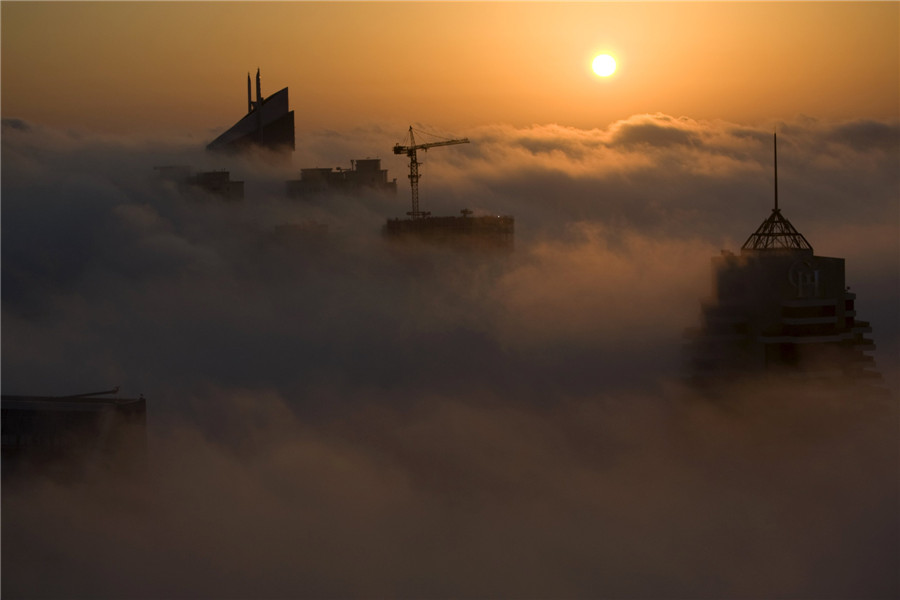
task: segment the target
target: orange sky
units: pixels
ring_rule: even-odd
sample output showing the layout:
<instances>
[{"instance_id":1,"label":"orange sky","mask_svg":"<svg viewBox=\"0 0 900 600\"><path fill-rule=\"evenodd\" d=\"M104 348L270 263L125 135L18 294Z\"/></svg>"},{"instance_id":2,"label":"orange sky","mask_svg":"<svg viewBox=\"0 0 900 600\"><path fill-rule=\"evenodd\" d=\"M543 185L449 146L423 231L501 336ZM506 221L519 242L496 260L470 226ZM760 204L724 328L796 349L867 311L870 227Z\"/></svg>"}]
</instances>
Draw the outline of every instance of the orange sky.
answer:
<instances>
[{"instance_id":1,"label":"orange sky","mask_svg":"<svg viewBox=\"0 0 900 600\"><path fill-rule=\"evenodd\" d=\"M676 116L751 122L793 118L800 114L829 119L896 118L900 101L900 4L894 3L326 3L60 3L2 2L2 115L36 122L116 133L185 132L202 137L231 125L246 109L245 73L261 66L264 95L288 85L298 131L376 124L402 132L406 123L420 123L445 132L498 121L511 124L556 123L581 127L601 127L634 114L660 112ZM610 79L599 79L589 69L592 58L603 51L616 56L620 69Z\"/></svg>"}]
</instances>

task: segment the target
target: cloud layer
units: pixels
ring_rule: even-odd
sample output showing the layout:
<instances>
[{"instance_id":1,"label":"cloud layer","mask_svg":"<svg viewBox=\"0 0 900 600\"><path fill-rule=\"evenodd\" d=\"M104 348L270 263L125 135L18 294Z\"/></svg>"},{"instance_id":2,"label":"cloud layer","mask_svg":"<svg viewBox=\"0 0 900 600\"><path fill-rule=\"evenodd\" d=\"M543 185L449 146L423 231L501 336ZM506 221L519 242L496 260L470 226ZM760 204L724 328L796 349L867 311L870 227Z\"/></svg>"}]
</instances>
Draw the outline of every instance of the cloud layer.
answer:
<instances>
[{"instance_id":1,"label":"cloud layer","mask_svg":"<svg viewBox=\"0 0 900 600\"><path fill-rule=\"evenodd\" d=\"M67 394L117 385L149 399L151 464L148 482L62 486L48 481L3 493L4 592L12 596L253 597L315 596L854 597L896 594L897 531L896 418L890 406L849 416L791 389L739 388L728 411L696 403L682 386L682 330L698 322L700 301L709 294L710 260L722 248L736 249L768 214L772 203L771 129L658 115L637 115L603 130L495 125L461 133L474 143L425 153L421 189L423 209L450 215L463 209L516 216L516 250L492 255L386 244L378 232L385 218L409 210L403 157L384 157L399 194L288 200L282 186L300 167L348 165L350 159L387 154L395 140L379 129L317 133L299 143L292 167L253 158L228 162L203 155L191 141L99 139L3 120L3 393ZM898 124L870 121L828 123L807 119L779 124L779 201L784 213L822 255L844 257L860 317L873 323L878 365L897 389L900 294L897 199ZM246 200L235 205L155 181L153 166L186 163L198 171L226 168L246 185ZM300 224L292 237L276 228Z\"/></svg>"}]
</instances>

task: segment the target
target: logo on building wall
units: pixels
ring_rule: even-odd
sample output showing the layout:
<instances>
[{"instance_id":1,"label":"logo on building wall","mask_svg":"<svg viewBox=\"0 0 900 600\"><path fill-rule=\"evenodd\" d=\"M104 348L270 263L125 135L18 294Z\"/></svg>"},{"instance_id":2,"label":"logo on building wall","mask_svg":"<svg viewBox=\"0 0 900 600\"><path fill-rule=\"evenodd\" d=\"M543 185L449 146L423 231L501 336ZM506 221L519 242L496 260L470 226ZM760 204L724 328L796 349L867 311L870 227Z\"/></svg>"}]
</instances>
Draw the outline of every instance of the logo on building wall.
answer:
<instances>
[{"instance_id":1,"label":"logo on building wall","mask_svg":"<svg viewBox=\"0 0 900 600\"><path fill-rule=\"evenodd\" d=\"M788 272L788 278L791 284L796 290L798 298L815 298L821 295L820 287L819 270L815 269L808 261L798 261L791 266Z\"/></svg>"}]
</instances>

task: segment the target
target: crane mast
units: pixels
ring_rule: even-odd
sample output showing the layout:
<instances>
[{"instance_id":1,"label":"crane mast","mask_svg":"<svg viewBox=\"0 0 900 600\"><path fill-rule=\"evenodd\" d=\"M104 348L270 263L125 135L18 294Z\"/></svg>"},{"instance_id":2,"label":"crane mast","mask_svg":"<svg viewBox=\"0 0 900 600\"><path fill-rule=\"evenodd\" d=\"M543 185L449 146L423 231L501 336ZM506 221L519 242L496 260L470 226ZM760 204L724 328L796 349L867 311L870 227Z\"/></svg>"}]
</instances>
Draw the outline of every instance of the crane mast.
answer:
<instances>
[{"instance_id":1,"label":"crane mast","mask_svg":"<svg viewBox=\"0 0 900 600\"><path fill-rule=\"evenodd\" d=\"M427 151L430 148L441 146L469 143L469 138L453 139L416 145L412 126L409 127L409 145L405 146L400 144L396 144L393 149L394 154L406 154L410 159L410 171L409 176L411 187L411 196L412 210L406 214L415 219L424 218L430 215L430 212L420 212L419 207L418 190L419 172L418 168L420 164L417 160L417 150L423 150Z\"/></svg>"}]
</instances>

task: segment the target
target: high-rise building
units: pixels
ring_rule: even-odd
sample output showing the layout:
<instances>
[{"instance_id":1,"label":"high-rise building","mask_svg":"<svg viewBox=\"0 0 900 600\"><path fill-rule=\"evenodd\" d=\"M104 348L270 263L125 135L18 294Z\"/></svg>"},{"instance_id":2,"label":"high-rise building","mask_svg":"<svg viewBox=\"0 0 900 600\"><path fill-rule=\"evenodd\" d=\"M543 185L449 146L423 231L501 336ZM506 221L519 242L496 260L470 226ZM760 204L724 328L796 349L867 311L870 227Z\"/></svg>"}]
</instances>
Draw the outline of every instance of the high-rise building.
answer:
<instances>
[{"instance_id":1,"label":"high-rise building","mask_svg":"<svg viewBox=\"0 0 900 600\"><path fill-rule=\"evenodd\" d=\"M688 332L692 380L698 384L722 383L765 372L808 383L817 382L838 390L850 385L857 391L883 391L881 378L870 353L876 346L866 335L872 332L870 324L857 318L854 294L846 284L844 258L816 256L810 243L782 214L778 204L776 166L775 205L771 213L743 245L738 256L727 250L713 260L712 298L702 304L701 326Z\"/></svg>"},{"instance_id":2,"label":"high-rise building","mask_svg":"<svg viewBox=\"0 0 900 600\"><path fill-rule=\"evenodd\" d=\"M260 74L258 69L256 76L256 101L251 100L251 82L249 73L247 81L247 97L248 113L232 127L207 145L207 150L232 153L240 152L255 146L281 152L292 152L295 148L294 112L289 109L288 88L285 88L266 98L262 97Z\"/></svg>"}]
</instances>

